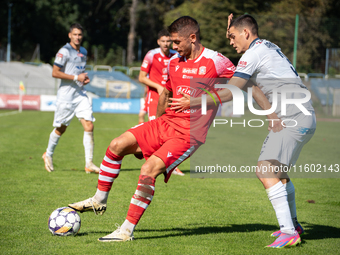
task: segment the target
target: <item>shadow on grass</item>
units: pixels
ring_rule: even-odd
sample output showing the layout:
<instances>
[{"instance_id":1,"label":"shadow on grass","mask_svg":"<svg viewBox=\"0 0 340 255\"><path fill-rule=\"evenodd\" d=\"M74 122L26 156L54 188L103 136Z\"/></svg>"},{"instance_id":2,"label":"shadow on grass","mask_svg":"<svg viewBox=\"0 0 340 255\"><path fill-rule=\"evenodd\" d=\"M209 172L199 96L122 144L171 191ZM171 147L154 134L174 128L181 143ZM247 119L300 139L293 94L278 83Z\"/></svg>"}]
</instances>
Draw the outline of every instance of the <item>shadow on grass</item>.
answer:
<instances>
[{"instance_id":1,"label":"shadow on grass","mask_svg":"<svg viewBox=\"0 0 340 255\"><path fill-rule=\"evenodd\" d=\"M305 233L301 236L303 241L304 240L316 240L332 238L340 238L340 228L329 226L314 224L313 223L301 222L301 224L304 228L305 229Z\"/></svg>"},{"instance_id":2,"label":"shadow on grass","mask_svg":"<svg viewBox=\"0 0 340 255\"><path fill-rule=\"evenodd\" d=\"M140 229L136 231L141 232L171 232L176 231L179 233L172 233L150 237L151 236L145 237L141 237L137 239L143 239L164 238L177 236L200 235L215 233L222 233L245 232L253 232L261 230L270 231L276 231L278 227L276 225L256 224L244 224L240 225L236 224L231 225L223 226L209 226L190 228L181 228L159 229Z\"/></svg>"}]
</instances>

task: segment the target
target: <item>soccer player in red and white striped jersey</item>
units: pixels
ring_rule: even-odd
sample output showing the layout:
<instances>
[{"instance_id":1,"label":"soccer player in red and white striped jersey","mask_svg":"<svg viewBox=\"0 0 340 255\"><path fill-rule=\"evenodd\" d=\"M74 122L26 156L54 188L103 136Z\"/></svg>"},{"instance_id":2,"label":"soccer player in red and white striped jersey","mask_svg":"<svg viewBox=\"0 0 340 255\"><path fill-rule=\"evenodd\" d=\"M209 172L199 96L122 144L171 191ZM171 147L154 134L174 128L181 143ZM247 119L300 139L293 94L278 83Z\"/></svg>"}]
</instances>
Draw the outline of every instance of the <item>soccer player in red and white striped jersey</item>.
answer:
<instances>
[{"instance_id":1,"label":"soccer player in red and white striped jersey","mask_svg":"<svg viewBox=\"0 0 340 255\"><path fill-rule=\"evenodd\" d=\"M185 15L173 22L169 27L174 49L179 52L170 59L168 66L169 79L159 99L156 119L133 127L111 142L104 158L99 176L97 192L94 197L68 206L82 212L93 211L103 213L106 209L107 198L113 182L118 176L123 157L129 154L145 157L146 161L142 166L137 188L131 200L127 216L123 224L112 233L97 240L105 242L133 240L133 231L148 206L151 202L155 192L155 180L159 175L164 174L166 183L174 169L191 155L199 146L205 142L207 131L217 111L217 106L209 107L206 115L199 115L199 121L195 122L202 132L195 132L194 137L190 133L190 110L178 113L168 107L170 97L178 98L187 95L197 96L201 93L190 89L190 80L194 78L207 78L212 80L219 77L230 78L234 73L235 67L227 58L217 52L204 48L199 39L199 26L196 20Z\"/></svg>"}]
</instances>

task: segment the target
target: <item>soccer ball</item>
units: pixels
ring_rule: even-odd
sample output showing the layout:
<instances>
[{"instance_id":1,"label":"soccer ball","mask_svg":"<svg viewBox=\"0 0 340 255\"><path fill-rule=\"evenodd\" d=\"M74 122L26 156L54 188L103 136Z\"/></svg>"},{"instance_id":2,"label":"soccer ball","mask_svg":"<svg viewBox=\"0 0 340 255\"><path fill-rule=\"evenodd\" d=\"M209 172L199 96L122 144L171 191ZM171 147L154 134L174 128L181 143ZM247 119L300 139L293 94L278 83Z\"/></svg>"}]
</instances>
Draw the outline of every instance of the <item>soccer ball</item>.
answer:
<instances>
[{"instance_id":1,"label":"soccer ball","mask_svg":"<svg viewBox=\"0 0 340 255\"><path fill-rule=\"evenodd\" d=\"M54 235L62 236L75 235L77 234L79 230L81 225L81 221L79 216L77 212L73 209L68 207L62 207L53 211L50 216L48 220L48 225L50 232Z\"/></svg>"}]
</instances>

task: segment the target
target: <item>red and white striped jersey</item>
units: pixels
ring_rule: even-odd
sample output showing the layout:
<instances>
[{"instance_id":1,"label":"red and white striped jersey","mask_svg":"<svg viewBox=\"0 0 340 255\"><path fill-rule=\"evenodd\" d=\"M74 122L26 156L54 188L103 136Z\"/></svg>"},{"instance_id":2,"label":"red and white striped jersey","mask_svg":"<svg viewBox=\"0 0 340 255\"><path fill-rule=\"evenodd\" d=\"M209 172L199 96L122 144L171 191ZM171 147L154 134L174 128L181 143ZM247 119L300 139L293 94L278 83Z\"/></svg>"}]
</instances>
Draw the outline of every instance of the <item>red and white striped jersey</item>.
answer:
<instances>
[{"instance_id":1,"label":"red and white striped jersey","mask_svg":"<svg viewBox=\"0 0 340 255\"><path fill-rule=\"evenodd\" d=\"M225 78L229 79L234 75L235 67L230 60L218 52L205 48L204 47L201 53L195 60L190 60L177 54L170 59L168 67L169 79L166 85L166 89L172 92L174 98L182 98L180 91L193 97L198 97L205 92L200 87L211 92L215 82L215 78ZM177 113L169 108L167 108L164 117L166 122L180 132L186 134L191 135L196 140L203 143L205 142L205 138L211 123L215 116L219 106L208 106L206 115L202 115L197 108L193 109L190 109ZM192 113L196 116L194 121L190 121L190 117L193 117ZM202 84L195 81L204 81L205 85L199 85Z\"/></svg>"}]
</instances>

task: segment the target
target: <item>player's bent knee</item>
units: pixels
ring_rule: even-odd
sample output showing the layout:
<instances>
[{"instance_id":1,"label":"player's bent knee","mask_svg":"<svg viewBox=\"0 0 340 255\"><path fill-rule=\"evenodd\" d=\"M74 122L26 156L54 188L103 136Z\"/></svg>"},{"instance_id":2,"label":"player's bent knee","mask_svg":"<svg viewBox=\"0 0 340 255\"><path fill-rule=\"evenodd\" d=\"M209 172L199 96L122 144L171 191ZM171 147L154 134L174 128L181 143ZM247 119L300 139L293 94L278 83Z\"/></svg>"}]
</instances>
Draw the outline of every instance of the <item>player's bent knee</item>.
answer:
<instances>
[{"instance_id":1,"label":"player's bent knee","mask_svg":"<svg viewBox=\"0 0 340 255\"><path fill-rule=\"evenodd\" d=\"M154 178L155 178L160 174L163 172L161 171L163 170L159 169L151 164L150 165L147 161L145 164L144 163L141 169L141 175L145 175L150 176Z\"/></svg>"}]
</instances>

